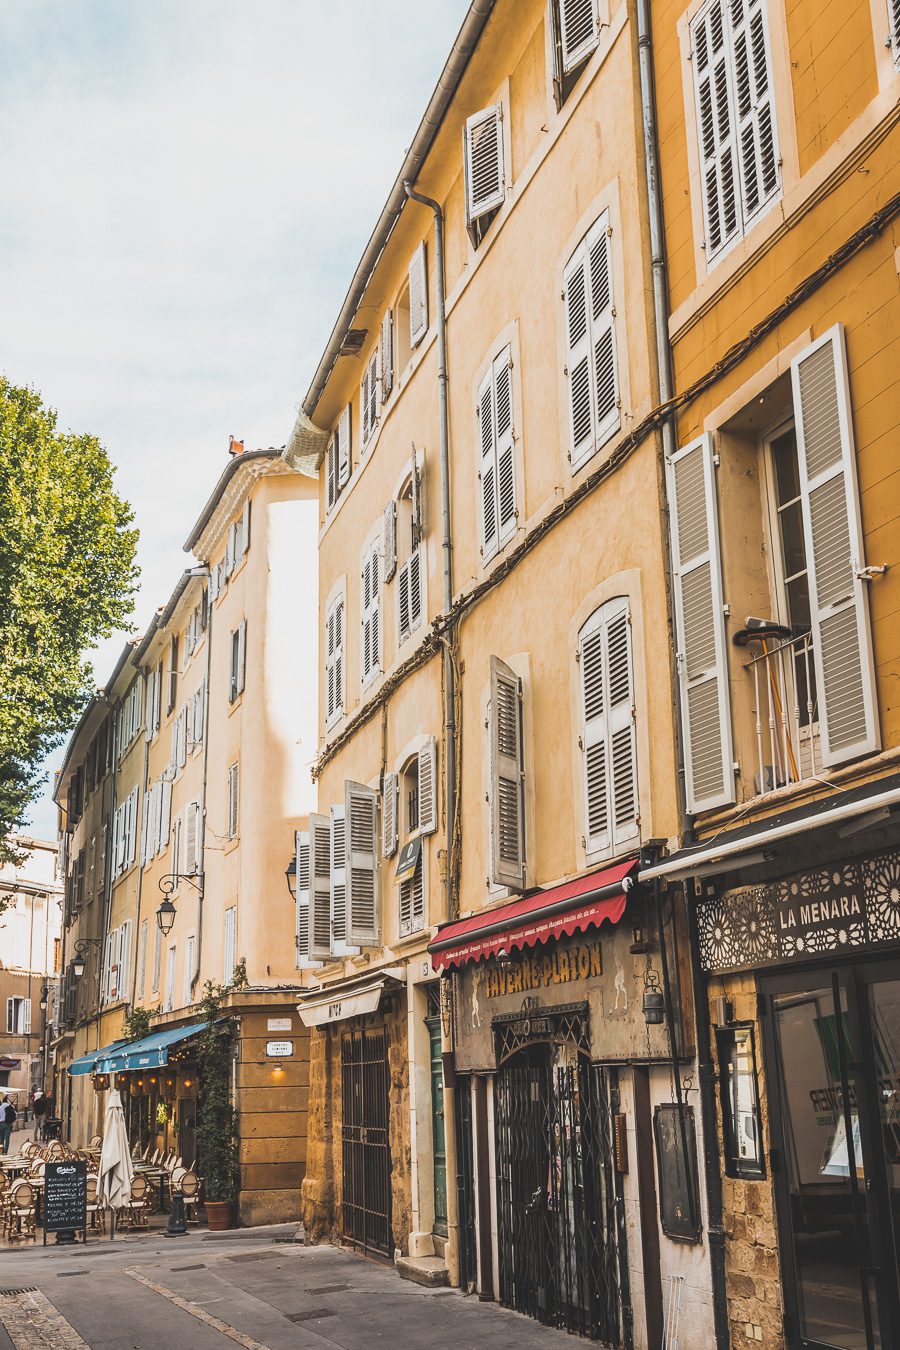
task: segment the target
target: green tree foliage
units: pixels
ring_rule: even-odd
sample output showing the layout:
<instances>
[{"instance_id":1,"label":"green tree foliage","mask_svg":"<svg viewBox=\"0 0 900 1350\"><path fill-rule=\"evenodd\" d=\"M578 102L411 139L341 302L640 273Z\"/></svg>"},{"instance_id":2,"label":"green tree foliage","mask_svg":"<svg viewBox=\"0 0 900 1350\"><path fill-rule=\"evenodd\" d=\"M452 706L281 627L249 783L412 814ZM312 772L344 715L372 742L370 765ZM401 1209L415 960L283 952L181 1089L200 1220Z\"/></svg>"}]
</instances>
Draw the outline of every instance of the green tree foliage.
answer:
<instances>
[{"instance_id":1,"label":"green tree foliage","mask_svg":"<svg viewBox=\"0 0 900 1350\"><path fill-rule=\"evenodd\" d=\"M135 558L138 535L130 506L114 491L112 463L96 436L58 431L55 411L45 408L35 390L17 387L0 374L0 861L12 852L3 840L18 827L41 785L40 763L74 725L90 691L90 669L82 653L126 624L132 608L138 574Z\"/></svg>"}]
</instances>

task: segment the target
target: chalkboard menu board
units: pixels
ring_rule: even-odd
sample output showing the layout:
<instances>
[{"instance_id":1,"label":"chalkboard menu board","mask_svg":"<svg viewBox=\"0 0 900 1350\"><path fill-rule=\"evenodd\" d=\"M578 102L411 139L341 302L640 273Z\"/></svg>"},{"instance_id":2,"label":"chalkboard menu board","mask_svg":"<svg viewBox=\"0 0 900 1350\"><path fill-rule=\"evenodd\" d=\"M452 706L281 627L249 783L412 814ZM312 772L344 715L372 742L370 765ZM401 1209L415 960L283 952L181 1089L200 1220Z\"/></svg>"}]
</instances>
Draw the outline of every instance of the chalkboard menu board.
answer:
<instances>
[{"instance_id":1,"label":"chalkboard menu board","mask_svg":"<svg viewBox=\"0 0 900 1350\"><path fill-rule=\"evenodd\" d=\"M82 1160L46 1162L44 1173L43 1217L44 1225L44 1234L69 1230L82 1231L86 1229L86 1192L87 1170L86 1162Z\"/></svg>"}]
</instances>

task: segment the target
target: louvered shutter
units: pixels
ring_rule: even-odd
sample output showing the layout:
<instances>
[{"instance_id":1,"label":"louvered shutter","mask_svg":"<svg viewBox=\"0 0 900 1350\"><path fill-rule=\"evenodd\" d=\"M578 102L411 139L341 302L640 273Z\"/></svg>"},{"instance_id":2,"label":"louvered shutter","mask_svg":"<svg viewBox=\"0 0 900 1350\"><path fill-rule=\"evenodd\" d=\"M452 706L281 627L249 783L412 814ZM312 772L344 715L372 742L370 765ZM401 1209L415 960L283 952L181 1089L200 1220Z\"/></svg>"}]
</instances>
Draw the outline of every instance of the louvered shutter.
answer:
<instances>
[{"instance_id":1,"label":"louvered shutter","mask_svg":"<svg viewBox=\"0 0 900 1350\"><path fill-rule=\"evenodd\" d=\"M396 571L397 563L397 508L396 501L392 500L386 506L384 514L383 536L384 558L384 578L386 582L391 580Z\"/></svg>"},{"instance_id":2,"label":"louvered shutter","mask_svg":"<svg viewBox=\"0 0 900 1350\"><path fill-rule=\"evenodd\" d=\"M336 956L356 954L359 949L348 944L347 936L346 879L346 836L345 803L330 807L330 836L331 858L330 868L332 953Z\"/></svg>"},{"instance_id":3,"label":"louvered shutter","mask_svg":"<svg viewBox=\"0 0 900 1350\"><path fill-rule=\"evenodd\" d=\"M242 556L246 554L249 548L250 539L251 502L249 496L243 504L241 528L241 550Z\"/></svg>"},{"instance_id":4,"label":"louvered shutter","mask_svg":"<svg viewBox=\"0 0 900 1350\"><path fill-rule=\"evenodd\" d=\"M238 830L239 804L239 765L235 763L228 768L228 838L237 838Z\"/></svg>"},{"instance_id":5,"label":"louvered shutter","mask_svg":"<svg viewBox=\"0 0 900 1350\"><path fill-rule=\"evenodd\" d=\"M246 669L246 648L247 620L243 619L238 630L237 659L237 692L240 693L245 689Z\"/></svg>"},{"instance_id":6,"label":"louvered shutter","mask_svg":"<svg viewBox=\"0 0 900 1350\"><path fill-rule=\"evenodd\" d=\"M226 548L224 566L225 577L229 578L234 568L235 562L235 525L233 524L228 527L226 542Z\"/></svg>"},{"instance_id":7,"label":"louvered shutter","mask_svg":"<svg viewBox=\"0 0 900 1350\"><path fill-rule=\"evenodd\" d=\"M154 724L154 713L156 701L156 672L154 668L149 674L147 678L147 707L148 713L146 721L145 734L146 740L151 741L155 729Z\"/></svg>"},{"instance_id":8,"label":"louvered shutter","mask_svg":"<svg viewBox=\"0 0 900 1350\"><path fill-rule=\"evenodd\" d=\"M410 629L414 630L419 626L422 616L421 569L421 550L417 548L410 557L407 564L409 580L409 603Z\"/></svg>"},{"instance_id":9,"label":"louvered shutter","mask_svg":"<svg viewBox=\"0 0 900 1350\"><path fill-rule=\"evenodd\" d=\"M900 64L900 0L888 0L888 4L890 20L890 37L889 41L892 48L895 64Z\"/></svg>"},{"instance_id":10,"label":"louvered shutter","mask_svg":"<svg viewBox=\"0 0 900 1350\"><path fill-rule=\"evenodd\" d=\"M864 565L864 546L859 507L844 330L837 324L793 361L791 367L810 596L810 612L815 663L818 711L823 763L829 767L880 748L874 664L866 585L858 574Z\"/></svg>"},{"instance_id":11,"label":"louvered shutter","mask_svg":"<svg viewBox=\"0 0 900 1350\"><path fill-rule=\"evenodd\" d=\"M136 786L129 795L127 801L128 841L126 867L130 867L135 862L136 852L137 820L138 806L138 790Z\"/></svg>"},{"instance_id":12,"label":"louvered shutter","mask_svg":"<svg viewBox=\"0 0 900 1350\"><path fill-rule=\"evenodd\" d=\"M778 154L776 144L771 69L766 28L764 0L732 0L726 18L731 32L733 85L743 218L745 223L773 193L778 185Z\"/></svg>"},{"instance_id":13,"label":"louvered shutter","mask_svg":"<svg viewBox=\"0 0 900 1350\"><path fill-rule=\"evenodd\" d=\"M591 348L588 312L589 300L589 288L586 263L586 244L582 243L566 267L564 275L564 298L567 332L567 363L569 394L569 412L572 464L577 467L592 451L594 444L594 423L591 366Z\"/></svg>"},{"instance_id":14,"label":"louvered shutter","mask_svg":"<svg viewBox=\"0 0 900 1350\"><path fill-rule=\"evenodd\" d=\"M146 968L148 925L148 920L144 919L140 924L139 935L138 963L136 997L138 1004L142 1001L145 995L146 979Z\"/></svg>"},{"instance_id":15,"label":"louvered shutter","mask_svg":"<svg viewBox=\"0 0 900 1350\"><path fill-rule=\"evenodd\" d=\"M490 712L491 788L490 793L492 882L496 885L523 887L525 880L524 793L524 760L522 740L521 683L513 670L496 657L491 657L491 699Z\"/></svg>"},{"instance_id":16,"label":"louvered shutter","mask_svg":"<svg viewBox=\"0 0 900 1350\"><path fill-rule=\"evenodd\" d=\"M668 463L672 563L674 575L677 664L685 739L687 809L693 813L734 802L734 782L730 699L713 445L711 435L707 434L675 452Z\"/></svg>"},{"instance_id":17,"label":"louvered shutter","mask_svg":"<svg viewBox=\"0 0 900 1350\"><path fill-rule=\"evenodd\" d=\"M366 366L360 390L361 437L363 445L367 444L371 437L377 424L378 408L378 353L376 348Z\"/></svg>"},{"instance_id":18,"label":"louvered shutter","mask_svg":"<svg viewBox=\"0 0 900 1350\"><path fill-rule=\"evenodd\" d=\"M236 906L231 906L225 910L224 937L223 982L226 986L233 982L236 962Z\"/></svg>"},{"instance_id":19,"label":"louvered shutter","mask_svg":"<svg viewBox=\"0 0 900 1350\"><path fill-rule=\"evenodd\" d=\"M202 743L205 731L206 678L204 677L195 695L196 702L195 709L194 727L195 739L198 745Z\"/></svg>"},{"instance_id":20,"label":"louvered shutter","mask_svg":"<svg viewBox=\"0 0 900 1350\"><path fill-rule=\"evenodd\" d=\"M493 361L494 402L497 490L497 509L499 541L502 545L515 531L517 517L515 479L511 351L508 347Z\"/></svg>"},{"instance_id":21,"label":"louvered shutter","mask_svg":"<svg viewBox=\"0 0 900 1350\"><path fill-rule=\"evenodd\" d=\"M146 822L146 856L147 860L153 857L158 833L160 789L160 784L156 782L145 796L145 803L147 807Z\"/></svg>"},{"instance_id":22,"label":"louvered shutter","mask_svg":"<svg viewBox=\"0 0 900 1350\"><path fill-rule=\"evenodd\" d=\"M393 311L389 308L384 314L381 324L380 347L380 364L381 398L382 404L386 401L393 388Z\"/></svg>"},{"instance_id":23,"label":"louvered shutter","mask_svg":"<svg viewBox=\"0 0 900 1350\"><path fill-rule=\"evenodd\" d=\"M419 829L423 835L432 833L437 829L438 819L436 759L436 742L434 737L429 737L418 750L418 783Z\"/></svg>"},{"instance_id":24,"label":"louvered shutter","mask_svg":"<svg viewBox=\"0 0 900 1350\"><path fill-rule=\"evenodd\" d=\"M469 117L465 125L464 138L467 221L470 225L486 214L502 205L505 193L505 182L502 125L502 107L495 104Z\"/></svg>"},{"instance_id":25,"label":"louvered shutter","mask_svg":"<svg viewBox=\"0 0 900 1350\"><path fill-rule=\"evenodd\" d=\"M410 346L414 347L421 341L428 329L428 303L426 253L425 241L422 241L411 259L409 269L409 300Z\"/></svg>"},{"instance_id":26,"label":"louvered shutter","mask_svg":"<svg viewBox=\"0 0 900 1350\"><path fill-rule=\"evenodd\" d=\"M343 683L343 599L333 603L326 622L326 719L329 724L342 714Z\"/></svg>"},{"instance_id":27,"label":"louvered shutter","mask_svg":"<svg viewBox=\"0 0 900 1350\"><path fill-rule=\"evenodd\" d=\"M313 968L318 964L311 956L311 852L309 831L297 831L295 836L297 893L296 900L296 933L297 969Z\"/></svg>"},{"instance_id":28,"label":"louvered shutter","mask_svg":"<svg viewBox=\"0 0 900 1350\"><path fill-rule=\"evenodd\" d=\"M150 813L149 809L150 799L149 794L145 794L142 804L142 820L141 841L140 860L142 866L146 864L149 856L148 851L149 821Z\"/></svg>"},{"instance_id":29,"label":"louvered shutter","mask_svg":"<svg viewBox=\"0 0 900 1350\"><path fill-rule=\"evenodd\" d=\"M421 930L424 925L424 887L423 860L420 858L413 876L400 883L399 926L400 936L404 937Z\"/></svg>"},{"instance_id":30,"label":"louvered shutter","mask_svg":"<svg viewBox=\"0 0 900 1350\"><path fill-rule=\"evenodd\" d=\"M311 853L311 867L310 954L313 960L328 960L331 955L331 887L330 874L331 852L331 833L329 816L312 814L310 818Z\"/></svg>"},{"instance_id":31,"label":"louvered shutter","mask_svg":"<svg viewBox=\"0 0 900 1350\"><path fill-rule=\"evenodd\" d=\"M185 809L184 822L184 831L185 875L192 876L198 873L199 867L199 803L191 801Z\"/></svg>"},{"instance_id":32,"label":"louvered shutter","mask_svg":"<svg viewBox=\"0 0 900 1350\"><path fill-rule=\"evenodd\" d=\"M345 802L348 856L347 917L348 940L355 945L373 946L378 944L378 870L376 850L377 830L377 793L364 785L348 781L345 786Z\"/></svg>"},{"instance_id":33,"label":"louvered shutter","mask_svg":"<svg viewBox=\"0 0 900 1350\"><path fill-rule=\"evenodd\" d=\"M349 403L344 409L339 420L337 428L337 484L338 490L344 487L349 480L351 472L351 407Z\"/></svg>"},{"instance_id":34,"label":"louvered shutter","mask_svg":"<svg viewBox=\"0 0 900 1350\"><path fill-rule=\"evenodd\" d=\"M411 461L411 488L412 546L416 549L424 537L425 529L425 512L424 479L425 471L424 460L420 460L413 445Z\"/></svg>"},{"instance_id":35,"label":"louvered shutter","mask_svg":"<svg viewBox=\"0 0 900 1350\"><path fill-rule=\"evenodd\" d=\"M210 566L208 589L207 593L209 603L214 602L218 594L218 565Z\"/></svg>"},{"instance_id":36,"label":"louvered shutter","mask_svg":"<svg viewBox=\"0 0 900 1350\"><path fill-rule=\"evenodd\" d=\"M599 43L600 25L596 0L558 0L563 71L567 74L577 67Z\"/></svg>"},{"instance_id":37,"label":"louvered shutter","mask_svg":"<svg viewBox=\"0 0 900 1350\"><path fill-rule=\"evenodd\" d=\"M399 779L396 773L385 773L384 778L382 801L382 853L385 858L393 856L398 848L398 817Z\"/></svg>"},{"instance_id":38,"label":"louvered shutter","mask_svg":"<svg viewBox=\"0 0 900 1350\"><path fill-rule=\"evenodd\" d=\"M159 785L160 793L160 801L158 817L158 837L156 843L156 851L160 852L167 846L170 834L171 822L172 785L170 781L162 780Z\"/></svg>"},{"instance_id":39,"label":"louvered shutter","mask_svg":"<svg viewBox=\"0 0 900 1350\"><path fill-rule=\"evenodd\" d=\"M715 0L694 19L691 29L692 64L694 75L706 236L705 243L708 259L716 254L741 228L738 196L739 184L736 131L732 110L731 81L731 59L722 0Z\"/></svg>"},{"instance_id":40,"label":"louvered shutter","mask_svg":"<svg viewBox=\"0 0 900 1350\"><path fill-rule=\"evenodd\" d=\"M599 609L581 632L579 650L582 697L582 738L585 796L585 845L588 855L620 846L638 836L638 811L631 633L627 600L618 597Z\"/></svg>"},{"instance_id":41,"label":"louvered shutter","mask_svg":"<svg viewBox=\"0 0 900 1350\"><path fill-rule=\"evenodd\" d=\"M377 545L371 548L364 561L361 577L361 654L362 679L365 683L378 671L380 656L380 592L378 572L379 568L379 551Z\"/></svg>"},{"instance_id":42,"label":"louvered shutter","mask_svg":"<svg viewBox=\"0 0 900 1350\"><path fill-rule=\"evenodd\" d=\"M587 267L590 285L591 308L590 313L592 371L594 388L595 443L598 448L619 425L618 384L615 344L611 266L611 245L608 214L604 214L587 235Z\"/></svg>"},{"instance_id":43,"label":"louvered shutter","mask_svg":"<svg viewBox=\"0 0 900 1350\"><path fill-rule=\"evenodd\" d=\"M328 444L326 455L326 508L330 511L336 502L338 490L337 436L335 432Z\"/></svg>"},{"instance_id":44,"label":"louvered shutter","mask_svg":"<svg viewBox=\"0 0 900 1350\"><path fill-rule=\"evenodd\" d=\"M479 431L481 452L480 465L480 483L482 538L482 554L486 561L497 552L499 540L499 526L497 502L497 488L493 404L493 372L489 371L479 388Z\"/></svg>"}]
</instances>

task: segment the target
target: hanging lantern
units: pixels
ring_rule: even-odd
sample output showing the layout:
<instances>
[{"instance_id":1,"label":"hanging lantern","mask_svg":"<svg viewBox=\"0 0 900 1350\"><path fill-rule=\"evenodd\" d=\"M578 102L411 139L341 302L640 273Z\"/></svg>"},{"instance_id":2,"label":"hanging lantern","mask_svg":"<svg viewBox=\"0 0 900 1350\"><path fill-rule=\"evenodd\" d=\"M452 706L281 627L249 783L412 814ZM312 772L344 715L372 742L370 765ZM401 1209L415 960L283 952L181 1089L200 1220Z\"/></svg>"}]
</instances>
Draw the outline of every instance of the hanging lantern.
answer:
<instances>
[{"instance_id":1,"label":"hanging lantern","mask_svg":"<svg viewBox=\"0 0 900 1350\"><path fill-rule=\"evenodd\" d=\"M648 1026L663 1024L665 1015L665 1004L663 992L659 986L659 978L657 973L649 964L644 979L644 990L642 1004L645 1021Z\"/></svg>"},{"instance_id":2,"label":"hanging lantern","mask_svg":"<svg viewBox=\"0 0 900 1350\"><path fill-rule=\"evenodd\" d=\"M92 1075L92 1084L95 1091L98 1092L107 1090L109 1086L109 1078L108 1074L96 1073Z\"/></svg>"}]
</instances>

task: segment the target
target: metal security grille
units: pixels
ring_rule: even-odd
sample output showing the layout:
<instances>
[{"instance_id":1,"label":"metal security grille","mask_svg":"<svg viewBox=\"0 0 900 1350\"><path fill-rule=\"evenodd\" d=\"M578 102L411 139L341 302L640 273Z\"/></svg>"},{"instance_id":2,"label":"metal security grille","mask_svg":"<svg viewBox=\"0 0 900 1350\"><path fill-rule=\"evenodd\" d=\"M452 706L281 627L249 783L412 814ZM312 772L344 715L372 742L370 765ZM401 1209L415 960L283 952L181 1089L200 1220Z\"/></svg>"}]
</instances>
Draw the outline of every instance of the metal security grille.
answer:
<instances>
[{"instance_id":1,"label":"metal security grille","mask_svg":"<svg viewBox=\"0 0 900 1350\"><path fill-rule=\"evenodd\" d=\"M610 1113L606 1073L570 1043L561 1054L559 1044L543 1043L521 1049L502 1065L496 1080L496 1107L500 1288L501 1302L543 1322L616 1347L620 1342L620 1315Z\"/></svg>"},{"instance_id":2,"label":"metal security grille","mask_svg":"<svg viewBox=\"0 0 900 1350\"><path fill-rule=\"evenodd\" d=\"M343 1237L362 1249L389 1255L391 1251L391 1214L389 1124L389 1083L385 1029L350 1031L343 1036L341 1058L343 1099L342 1146Z\"/></svg>"}]
</instances>

